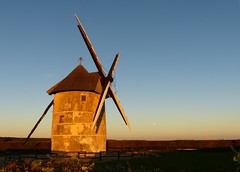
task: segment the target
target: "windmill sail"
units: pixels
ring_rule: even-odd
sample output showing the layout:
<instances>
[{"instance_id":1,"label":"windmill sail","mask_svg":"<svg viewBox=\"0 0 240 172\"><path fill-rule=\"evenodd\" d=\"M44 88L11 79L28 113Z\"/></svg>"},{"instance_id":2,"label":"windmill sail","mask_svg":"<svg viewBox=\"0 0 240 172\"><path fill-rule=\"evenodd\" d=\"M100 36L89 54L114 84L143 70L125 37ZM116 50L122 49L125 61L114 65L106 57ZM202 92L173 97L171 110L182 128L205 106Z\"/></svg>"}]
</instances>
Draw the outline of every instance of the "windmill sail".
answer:
<instances>
[{"instance_id":1,"label":"windmill sail","mask_svg":"<svg viewBox=\"0 0 240 172\"><path fill-rule=\"evenodd\" d=\"M87 34L80 21L76 14L75 13L75 17L78 23L78 27L81 34L91 55L96 66L98 70L98 71L102 78L106 78L106 73L92 45L90 40L87 35ZM126 115L115 92L113 86L112 88L111 83L108 90L110 94L110 95L113 99L126 125L130 128L130 124L129 123ZM95 121L96 119L97 112L94 119ZM94 123L93 123L92 127L94 126L96 122ZM108 85L109 84L105 85L108 86ZM101 99L100 102L102 101ZM114 67L115 69L115 66ZM105 88L106 90L106 87ZM100 106L100 103L99 104Z\"/></svg>"},{"instance_id":2,"label":"windmill sail","mask_svg":"<svg viewBox=\"0 0 240 172\"><path fill-rule=\"evenodd\" d=\"M24 143L25 145L26 143L29 139L38 126L39 124L45 116L50 108L53 104L53 100L52 100L45 110L42 115L37 122L29 134Z\"/></svg>"},{"instance_id":3,"label":"windmill sail","mask_svg":"<svg viewBox=\"0 0 240 172\"><path fill-rule=\"evenodd\" d=\"M76 14L75 13L75 17L78 23L78 27L81 34L86 44L87 48L88 48L91 55L97 68L100 73L101 76L104 77L105 77L106 73L103 67L102 66L100 61L96 53L96 52L93 47L87 34L80 21Z\"/></svg>"},{"instance_id":4,"label":"windmill sail","mask_svg":"<svg viewBox=\"0 0 240 172\"><path fill-rule=\"evenodd\" d=\"M110 95L112 98L120 113L126 125L128 125L129 129L131 129L130 124L126 115L124 111L122 106L121 105L119 100L112 86L110 86L109 92L110 90Z\"/></svg>"},{"instance_id":5,"label":"windmill sail","mask_svg":"<svg viewBox=\"0 0 240 172\"><path fill-rule=\"evenodd\" d=\"M100 99L100 101L98 105L96 113L93 121L92 128L93 129L96 124L97 121L100 115L100 113L102 109L104 103L108 90L110 86L110 81L108 81L102 95Z\"/></svg>"},{"instance_id":6,"label":"windmill sail","mask_svg":"<svg viewBox=\"0 0 240 172\"><path fill-rule=\"evenodd\" d=\"M113 80L113 77L114 71L116 67L120 53L118 53L115 58L108 74L107 79L104 90L101 96L96 112L95 116L93 120L92 129L93 129L96 124L96 123L98 119L103 106L105 100L108 92L109 90L110 85Z\"/></svg>"}]
</instances>

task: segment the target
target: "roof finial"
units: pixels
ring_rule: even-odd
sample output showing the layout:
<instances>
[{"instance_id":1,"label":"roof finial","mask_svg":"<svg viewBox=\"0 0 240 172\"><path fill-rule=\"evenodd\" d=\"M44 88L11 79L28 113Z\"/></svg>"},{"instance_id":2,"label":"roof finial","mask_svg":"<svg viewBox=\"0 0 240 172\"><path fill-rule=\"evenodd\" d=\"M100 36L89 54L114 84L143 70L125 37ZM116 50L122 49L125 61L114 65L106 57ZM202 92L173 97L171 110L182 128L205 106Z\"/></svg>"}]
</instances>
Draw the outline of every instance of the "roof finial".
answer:
<instances>
[{"instance_id":1,"label":"roof finial","mask_svg":"<svg viewBox=\"0 0 240 172\"><path fill-rule=\"evenodd\" d=\"M82 60L83 60L81 56L79 59L80 63L81 66L82 64Z\"/></svg>"}]
</instances>

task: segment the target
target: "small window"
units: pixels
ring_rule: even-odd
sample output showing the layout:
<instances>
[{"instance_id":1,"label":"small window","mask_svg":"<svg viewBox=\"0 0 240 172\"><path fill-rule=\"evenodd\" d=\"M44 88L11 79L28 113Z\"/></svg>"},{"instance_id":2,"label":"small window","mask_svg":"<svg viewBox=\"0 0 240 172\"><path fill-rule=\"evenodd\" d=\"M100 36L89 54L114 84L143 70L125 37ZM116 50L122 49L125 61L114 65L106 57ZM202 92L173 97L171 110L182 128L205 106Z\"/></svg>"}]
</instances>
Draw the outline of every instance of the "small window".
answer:
<instances>
[{"instance_id":1,"label":"small window","mask_svg":"<svg viewBox=\"0 0 240 172\"><path fill-rule=\"evenodd\" d=\"M86 101L86 95L82 95L81 97L81 101Z\"/></svg>"},{"instance_id":2,"label":"small window","mask_svg":"<svg viewBox=\"0 0 240 172\"><path fill-rule=\"evenodd\" d=\"M59 123L63 123L64 121L64 115L60 115L59 119Z\"/></svg>"}]
</instances>

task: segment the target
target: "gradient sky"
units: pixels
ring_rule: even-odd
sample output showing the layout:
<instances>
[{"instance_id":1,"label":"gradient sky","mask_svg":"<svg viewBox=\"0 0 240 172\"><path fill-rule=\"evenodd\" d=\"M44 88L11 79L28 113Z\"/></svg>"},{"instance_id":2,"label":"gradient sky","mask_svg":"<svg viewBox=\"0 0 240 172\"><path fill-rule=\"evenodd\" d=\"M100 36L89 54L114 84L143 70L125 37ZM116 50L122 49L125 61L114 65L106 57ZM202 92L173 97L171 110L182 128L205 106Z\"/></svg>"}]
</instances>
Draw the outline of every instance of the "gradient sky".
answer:
<instances>
[{"instance_id":1,"label":"gradient sky","mask_svg":"<svg viewBox=\"0 0 240 172\"><path fill-rule=\"evenodd\" d=\"M76 13L84 26L103 65L108 70L117 52L120 51L121 55L116 71L114 86L116 86L117 94L126 112L133 131L129 131L111 99L106 100L108 139L139 139L164 140L187 139L240 139L240 133L240 9L239 0L134 0L130 1L124 0L107 0L97 1L75 0L68 1L60 0L43 0L39 1L25 0L0 0L0 96L0 137L26 137L46 107L53 97L48 95L46 91L70 73L79 63L78 57L83 56L83 64L89 72L97 70L78 30L74 15ZM51 110L50 110L32 137L50 137L51 131Z\"/></svg>"}]
</instances>

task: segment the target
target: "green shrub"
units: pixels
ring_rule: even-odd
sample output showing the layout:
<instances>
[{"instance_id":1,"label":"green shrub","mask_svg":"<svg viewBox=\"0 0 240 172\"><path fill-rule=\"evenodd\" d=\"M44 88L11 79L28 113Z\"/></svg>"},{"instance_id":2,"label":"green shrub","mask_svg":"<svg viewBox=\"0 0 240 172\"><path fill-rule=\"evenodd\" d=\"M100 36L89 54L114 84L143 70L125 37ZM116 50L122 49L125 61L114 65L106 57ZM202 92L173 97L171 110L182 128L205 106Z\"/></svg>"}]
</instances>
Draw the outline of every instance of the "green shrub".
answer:
<instances>
[{"instance_id":1,"label":"green shrub","mask_svg":"<svg viewBox=\"0 0 240 172\"><path fill-rule=\"evenodd\" d=\"M237 150L232 146L231 147L232 150L235 154L233 158L233 161L240 163L240 152L239 151L235 151Z\"/></svg>"}]
</instances>

